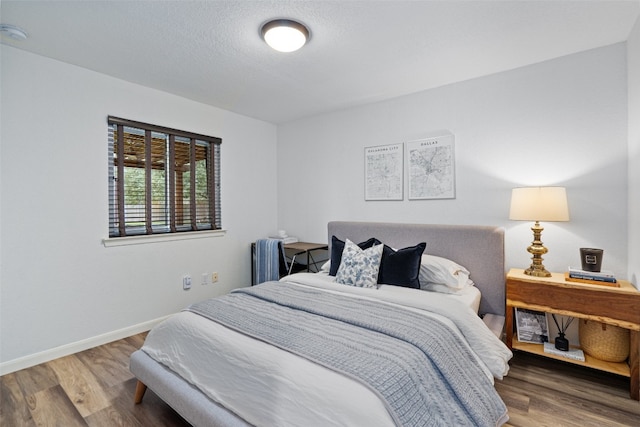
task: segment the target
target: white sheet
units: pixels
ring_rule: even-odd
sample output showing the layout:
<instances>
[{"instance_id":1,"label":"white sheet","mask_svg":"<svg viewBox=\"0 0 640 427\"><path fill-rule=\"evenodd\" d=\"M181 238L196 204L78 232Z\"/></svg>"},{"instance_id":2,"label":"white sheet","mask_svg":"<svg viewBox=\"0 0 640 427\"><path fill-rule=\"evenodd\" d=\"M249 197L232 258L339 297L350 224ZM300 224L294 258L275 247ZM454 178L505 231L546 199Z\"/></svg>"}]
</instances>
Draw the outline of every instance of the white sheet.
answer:
<instances>
[{"instance_id":1,"label":"white sheet","mask_svg":"<svg viewBox=\"0 0 640 427\"><path fill-rule=\"evenodd\" d=\"M157 361L165 365L202 390L205 394L256 426L369 426L394 426L393 422L384 405L370 389L358 382L304 359L235 332L190 312L181 312L155 327L148 336L142 349ZM376 290L349 287L337 284L316 274L297 274L284 279L301 285L322 288L329 292L347 293L362 298L374 298L408 306L417 311L421 311L425 302L415 296L425 293L432 302L427 304L440 306L443 311L463 311L461 322L473 323L474 317L479 323L460 328L460 333L466 336L464 329L483 328L487 332L470 339L485 350L478 352L478 363L485 367L485 372L492 380L492 374L499 378L506 373L511 352L486 327L473 311L447 295L385 285Z\"/></svg>"},{"instance_id":2,"label":"white sheet","mask_svg":"<svg viewBox=\"0 0 640 427\"><path fill-rule=\"evenodd\" d=\"M447 294L451 296L451 299L458 301L470 308L473 312L477 314L480 307L480 300L483 299L479 289L474 286L466 286L456 291L448 293ZM335 276L329 276L329 273L325 272L321 272L319 273L296 273L296 275L286 276L279 280L284 281L297 281L296 277L302 277L311 274L314 279L334 283L336 279ZM394 288L400 288L403 286L379 285L378 290L386 291L389 288L392 292ZM423 290L423 292L431 292L433 291ZM306 278L302 280L312 280ZM413 295L413 289L411 292Z\"/></svg>"}]
</instances>

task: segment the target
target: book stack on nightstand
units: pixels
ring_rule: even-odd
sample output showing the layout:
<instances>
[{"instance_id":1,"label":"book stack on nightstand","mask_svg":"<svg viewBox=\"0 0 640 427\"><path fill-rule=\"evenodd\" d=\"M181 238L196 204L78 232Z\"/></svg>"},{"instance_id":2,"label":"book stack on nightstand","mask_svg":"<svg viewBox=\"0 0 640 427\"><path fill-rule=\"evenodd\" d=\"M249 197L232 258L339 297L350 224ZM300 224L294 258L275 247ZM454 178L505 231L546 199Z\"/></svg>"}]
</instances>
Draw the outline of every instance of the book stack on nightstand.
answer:
<instances>
[{"instance_id":1,"label":"book stack on nightstand","mask_svg":"<svg viewBox=\"0 0 640 427\"><path fill-rule=\"evenodd\" d=\"M296 237L289 236L285 230L278 230L278 234L270 235L269 238L272 239L281 240L284 245L289 244L296 243L300 240Z\"/></svg>"},{"instance_id":2,"label":"book stack on nightstand","mask_svg":"<svg viewBox=\"0 0 640 427\"><path fill-rule=\"evenodd\" d=\"M621 286L618 284L614 274L609 271L603 270L599 272L593 272L570 267L569 270L565 275L565 279L569 281L610 286L615 287Z\"/></svg>"}]
</instances>

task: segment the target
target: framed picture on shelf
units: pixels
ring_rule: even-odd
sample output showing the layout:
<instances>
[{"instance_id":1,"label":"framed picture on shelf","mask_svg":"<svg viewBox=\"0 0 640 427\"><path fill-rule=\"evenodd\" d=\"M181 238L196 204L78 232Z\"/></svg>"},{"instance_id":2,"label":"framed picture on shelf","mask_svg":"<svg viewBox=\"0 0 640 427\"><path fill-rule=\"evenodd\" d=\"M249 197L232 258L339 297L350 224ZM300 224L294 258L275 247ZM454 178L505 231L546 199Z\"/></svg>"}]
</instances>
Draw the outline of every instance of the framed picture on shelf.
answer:
<instances>
[{"instance_id":1,"label":"framed picture on shelf","mask_svg":"<svg viewBox=\"0 0 640 427\"><path fill-rule=\"evenodd\" d=\"M520 342L524 342L541 344L548 341L549 331L546 315L546 313L527 309L516 308L516 314L517 337Z\"/></svg>"}]
</instances>

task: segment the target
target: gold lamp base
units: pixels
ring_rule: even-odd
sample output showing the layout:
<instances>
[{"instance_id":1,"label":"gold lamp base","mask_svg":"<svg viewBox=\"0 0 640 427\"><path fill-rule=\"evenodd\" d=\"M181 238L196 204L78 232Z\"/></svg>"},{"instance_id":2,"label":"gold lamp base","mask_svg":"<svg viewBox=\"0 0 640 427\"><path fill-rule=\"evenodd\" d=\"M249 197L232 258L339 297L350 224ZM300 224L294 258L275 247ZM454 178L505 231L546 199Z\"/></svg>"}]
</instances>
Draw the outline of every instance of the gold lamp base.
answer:
<instances>
[{"instance_id":1,"label":"gold lamp base","mask_svg":"<svg viewBox=\"0 0 640 427\"><path fill-rule=\"evenodd\" d=\"M547 248L543 246L541 239L541 234L544 228L540 226L539 221L536 221L534 225L531 229L534 235L534 239L531 245L527 249L528 252L532 254L532 264L528 269L524 270L524 274L539 277L550 277L551 273L546 270L542 262L543 260L542 256L548 252Z\"/></svg>"}]
</instances>

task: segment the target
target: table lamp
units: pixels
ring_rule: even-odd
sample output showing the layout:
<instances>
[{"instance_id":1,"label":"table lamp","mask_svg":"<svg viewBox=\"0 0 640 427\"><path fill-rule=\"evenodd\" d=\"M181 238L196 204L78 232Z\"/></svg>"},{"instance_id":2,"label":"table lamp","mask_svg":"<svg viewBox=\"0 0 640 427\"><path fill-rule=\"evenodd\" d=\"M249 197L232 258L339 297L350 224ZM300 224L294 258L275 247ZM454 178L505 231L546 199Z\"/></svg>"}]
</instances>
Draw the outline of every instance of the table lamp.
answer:
<instances>
[{"instance_id":1,"label":"table lamp","mask_svg":"<svg viewBox=\"0 0 640 427\"><path fill-rule=\"evenodd\" d=\"M551 273L546 270L542 262L542 256L548 252L547 248L543 246L541 239L542 227L539 221L569 221L569 214L565 187L522 187L512 189L511 203L509 219L513 220L536 221L532 228L534 239L527 251L532 254L532 265L523 272L528 275L540 277L550 277Z\"/></svg>"}]
</instances>

